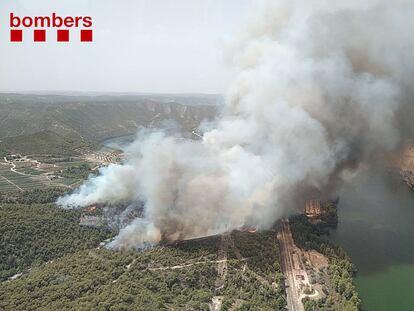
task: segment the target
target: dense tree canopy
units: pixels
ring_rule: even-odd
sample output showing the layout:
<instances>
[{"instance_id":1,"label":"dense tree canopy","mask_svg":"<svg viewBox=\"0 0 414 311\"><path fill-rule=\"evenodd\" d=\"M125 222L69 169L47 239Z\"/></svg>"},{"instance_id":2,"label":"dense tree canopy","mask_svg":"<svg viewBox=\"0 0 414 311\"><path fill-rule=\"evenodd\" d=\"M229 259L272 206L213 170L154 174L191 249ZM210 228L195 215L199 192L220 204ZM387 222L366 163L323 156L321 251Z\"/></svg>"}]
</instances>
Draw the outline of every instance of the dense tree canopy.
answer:
<instances>
[{"instance_id":1,"label":"dense tree canopy","mask_svg":"<svg viewBox=\"0 0 414 311\"><path fill-rule=\"evenodd\" d=\"M57 208L52 204L34 204L30 205L14 204L0 204L0 281L22 271L34 264L39 264L79 250L95 247L110 235L106 230L86 227L79 225L80 212L63 210Z\"/></svg>"},{"instance_id":2,"label":"dense tree canopy","mask_svg":"<svg viewBox=\"0 0 414 311\"><path fill-rule=\"evenodd\" d=\"M242 232L235 232L232 237L236 251L230 252L226 279L222 287L217 288L216 281L219 277L217 267L218 252L220 245L220 237L213 237L200 240L180 242L174 245L158 247L144 251L124 252L115 252L104 248L100 249L95 248L74 253L48 263L33 268L30 272L15 280L0 285L0 309L9 310L56 310L61 309L84 310L160 310L164 309L201 310L209 310L214 296L220 296L223 300L223 310L228 310L233 306L239 306L239 310L283 310L286 305L282 286L275 287L272 283L282 279L280 270L278 247L274 239L275 232L267 232L253 235ZM237 252L249 259L245 261L237 259Z\"/></svg>"}]
</instances>

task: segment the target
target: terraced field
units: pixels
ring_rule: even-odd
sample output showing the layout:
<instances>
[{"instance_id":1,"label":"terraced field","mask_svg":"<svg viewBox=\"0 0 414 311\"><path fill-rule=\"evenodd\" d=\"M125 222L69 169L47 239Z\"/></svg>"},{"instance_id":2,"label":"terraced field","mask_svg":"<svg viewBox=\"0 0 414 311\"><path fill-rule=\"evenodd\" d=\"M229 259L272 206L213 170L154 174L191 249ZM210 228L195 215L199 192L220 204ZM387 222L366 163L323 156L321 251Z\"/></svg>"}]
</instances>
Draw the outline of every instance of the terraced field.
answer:
<instances>
[{"instance_id":1,"label":"terraced field","mask_svg":"<svg viewBox=\"0 0 414 311\"><path fill-rule=\"evenodd\" d=\"M76 161L60 162L56 163L56 165L57 165L61 168L63 168L77 166L87 163L89 163L82 160L78 160Z\"/></svg>"},{"instance_id":2,"label":"terraced field","mask_svg":"<svg viewBox=\"0 0 414 311\"><path fill-rule=\"evenodd\" d=\"M86 163L85 161L77 160L78 161L56 162L55 166L45 167L40 169L29 166L23 163L13 163L17 166L11 171L12 165L3 161L0 161L0 192L21 191L38 188L51 187L69 188L77 186L84 179L68 176L51 178L43 174L50 173L60 176L60 171L70 167L76 167Z\"/></svg>"},{"instance_id":3,"label":"terraced field","mask_svg":"<svg viewBox=\"0 0 414 311\"><path fill-rule=\"evenodd\" d=\"M6 192L18 190L18 188L14 185L2 177L0 177L0 191Z\"/></svg>"},{"instance_id":4,"label":"terraced field","mask_svg":"<svg viewBox=\"0 0 414 311\"><path fill-rule=\"evenodd\" d=\"M43 173L43 171L34 168L28 167L23 167L21 168L16 168L17 171L27 175L37 176Z\"/></svg>"},{"instance_id":5,"label":"terraced field","mask_svg":"<svg viewBox=\"0 0 414 311\"><path fill-rule=\"evenodd\" d=\"M0 191L26 190L29 190L35 188L40 188L45 186L45 184L35 177L28 176L17 173L10 170L10 165L1 165L0 168L1 183L0 184Z\"/></svg>"},{"instance_id":6,"label":"terraced field","mask_svg":"<svg viewBox=\"0 0 414 311\"><path fill-rule=\"evenodd\" d=\"M55 180L50 183L55 184L63 184L69 186L73 185L74 184L79 183L80 181L79 179L69 178L63 178L61 179Z\"/></svg>"},{"instance_id":7,"label":"terraced field","mask_svg":"<svg viewBox=\"0 0 414 311\"><path fill-rule=\"evenodd\" d=\"M9 180L9 176L11 172L10 170L10 166L3 163L1 163L0 166L0 191L5 192L12 191L21 190L18 185L13 182L14 181Z\"/></svg>"}]
</instances>

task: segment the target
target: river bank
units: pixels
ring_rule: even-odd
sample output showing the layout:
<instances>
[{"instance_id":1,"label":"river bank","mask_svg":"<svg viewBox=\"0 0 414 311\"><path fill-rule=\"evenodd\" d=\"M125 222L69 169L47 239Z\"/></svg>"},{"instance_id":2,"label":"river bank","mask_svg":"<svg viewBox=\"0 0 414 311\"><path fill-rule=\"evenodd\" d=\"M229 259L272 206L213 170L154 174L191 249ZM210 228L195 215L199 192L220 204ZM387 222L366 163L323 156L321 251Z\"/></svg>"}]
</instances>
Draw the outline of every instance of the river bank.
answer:
<instances>
[{"instance_id":1,"label":"river bank","mask_svg":"<svg viewBox=\"0 0 414 311\"><path fill-rule=\"evenodd\" d=\"M341 198L338 211L339 221L337 228L331 231L330 239L345 249L358 269L358 273L355 280L358 292L363 302L363 309L367 311L387 311L391 310L400 311L411 310L414 303L414 246L414 192L400 179L398 175L383 171L374 170L359 174L352 183L346 186L341 194Z\"/></svg>"}]
</instances>

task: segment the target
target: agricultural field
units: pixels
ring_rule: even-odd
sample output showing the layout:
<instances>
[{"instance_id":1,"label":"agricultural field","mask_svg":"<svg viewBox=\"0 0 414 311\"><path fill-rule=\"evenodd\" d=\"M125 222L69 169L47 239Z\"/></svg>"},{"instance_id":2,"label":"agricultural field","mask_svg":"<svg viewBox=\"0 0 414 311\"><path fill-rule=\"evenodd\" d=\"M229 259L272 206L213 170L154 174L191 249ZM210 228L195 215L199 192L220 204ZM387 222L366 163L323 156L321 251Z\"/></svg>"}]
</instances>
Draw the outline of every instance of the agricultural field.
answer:
<instances>
[{"instance_id":1,"label":"agricultural field","mask_svg":"<svg viewBox=\"0 0 414 311\"><path fill-rule=\"evenodd\" d=\"M5 192L13 191L18 190L18 188L10 182L4 178L2 177L0 177L0 191Z\"/></svg>"},{"instance_id":2,"label":"agricultural field","mask_svg":"<svg viewBox=\"0 0 414 311\"><path fill-rule=\"evenodd\" d=\"M0 162L0 192L21 191L47 187L61 187L69 190L80 183L92 172L91 168L99 166L95 163L88 163L81 159L74 161L56 162L53 164L39 164L40 168L29 164L32 162L14 162L10 160L6 163L3 158ZM76 172L80 170L79 168L82 168L82 174L68 174L65 172Z\"/></svg>"},{"instance_id":3,"label":"agricultural field","mask_svg":"<svg viewBox=\"0 0 414 311\"><path fill-rule=\"evenodd\" d=\"M0 165L0 174L2 183L0 183L0 192L15 190L29 190L35 188L40 188L46 185L38 178L25 175L17 173L18 172L11 171L11 166L6 164Z\"/></svg>"},{"instance_id":4,"label":"agricultural field","mask_svg":"<svg viewBox=\"0 0 414 311\"><path fill-rule=\"evenodd\" d=\"M26 175L37 176L41 175L41 174L45 172L43 171L42 170L29 167L17 167L16 170L18 172Z\"/></svg>"}]
</instances>

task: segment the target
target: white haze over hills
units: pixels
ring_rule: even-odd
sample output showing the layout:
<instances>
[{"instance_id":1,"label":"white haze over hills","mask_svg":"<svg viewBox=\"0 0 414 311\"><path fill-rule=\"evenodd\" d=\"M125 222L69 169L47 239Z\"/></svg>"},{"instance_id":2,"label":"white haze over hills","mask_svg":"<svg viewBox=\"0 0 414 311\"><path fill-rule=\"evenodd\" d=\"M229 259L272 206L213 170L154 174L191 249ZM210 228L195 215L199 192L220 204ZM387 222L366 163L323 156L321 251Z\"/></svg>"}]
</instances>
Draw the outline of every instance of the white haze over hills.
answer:
<instances>
[{"instance_id":1,"label":"white haze over hills","mask_svg":"<svg viewBox=\"0 0 414 311\"><path fill-rule=\"evenodd\" d=\"M99 176L91 178L72 194L59 199L58 204L66 208L84 207L94 203L111 204L135 201L145 202L144 218L135 220L121 231L111 244L114 249L138 248L148 243L158 243L161 239L174 240L218 233L245 225L267 228L282 215L289 213L308 191L318 190L323 194L329 195L333 185L340 185L343 174L362 165L367 165L398 149L412 132L412 98L414 41L410 38L414 29L414 4L408 1L295 1L269 1L268 6L248 25L230 53L239 75L230 85L225 106L221 115L216 122L205 126L203 139L198 141L183 140L160 131L142 131L126 151L129 155L125 163L102 168Z\"/></svg>"}]
</instances>

